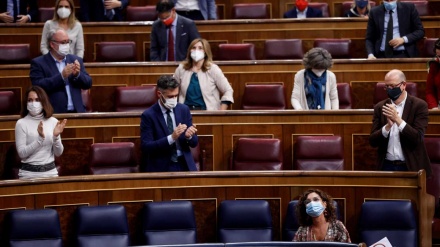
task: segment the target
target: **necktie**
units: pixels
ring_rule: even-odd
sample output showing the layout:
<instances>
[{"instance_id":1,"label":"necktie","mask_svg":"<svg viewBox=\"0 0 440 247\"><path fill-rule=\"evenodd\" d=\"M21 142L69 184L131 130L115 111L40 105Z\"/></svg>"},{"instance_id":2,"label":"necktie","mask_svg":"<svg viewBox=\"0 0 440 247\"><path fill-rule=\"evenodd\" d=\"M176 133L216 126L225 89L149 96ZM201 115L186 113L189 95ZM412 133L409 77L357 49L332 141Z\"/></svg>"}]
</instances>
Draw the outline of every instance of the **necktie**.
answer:
<instances>
[{"instance_id":1,"label":"necktie","mask_svg":"<svg viewBox=\"0 0 440 247\"><path fill-rule=\"evenodd\" d=\"M390 40L394 39L393 38L393 19L392 15L393 11L390 10L389 13L389 19L387 27L386 37L385 48L385 57L390 58L394 57L393 56L393 47L389 45Z\"/></svg>"},{"instance_id":2,"label":"necktie","mask_svg":"<svg viewBox=\"0 0 440 247\"><path fill-rule=\"evenodd\" d=\"M18 9L18 5L17 1L19 0L13 0L13 10L14 14L13 12L14 23L17 19L17 15L19 14Z\"/></svg>"},{"instance_id":3,"label":"necktie","mask_svg":"<svg viewBox=\"0 0 440 247\"><path fill-rule=\"evenodd\" d=\"M104 8L104 13L108 20L113 20L115 13L114 9L106 9L105 6L105 0L103 0Z\"/></svg>"},{"instance_id":4,"label":"necktie","mask_svg":"<svg viewBox=\"0 0 440 247\"><path fill-rule=\"evenodd\" d=\"M170 113L172 111L168 110L167 109L166 115L167 113L167 125L169 133L170 134L174 133L173 132L173 122ZM177 162L177 150L175 141L172 145L172 152L171 161L176 162Z\"/></svg>"},{"instance_id":5,"label":"necktie","mask_svg":"<svg viewBox=\"0 0 440 247\"><path fill-rule=\"evenodd\" d=\"M172 30L172 26L171 24L168 28L168 57L167 61L175 61L174 54L174 39Z\"/></svg>"}]
</instances>

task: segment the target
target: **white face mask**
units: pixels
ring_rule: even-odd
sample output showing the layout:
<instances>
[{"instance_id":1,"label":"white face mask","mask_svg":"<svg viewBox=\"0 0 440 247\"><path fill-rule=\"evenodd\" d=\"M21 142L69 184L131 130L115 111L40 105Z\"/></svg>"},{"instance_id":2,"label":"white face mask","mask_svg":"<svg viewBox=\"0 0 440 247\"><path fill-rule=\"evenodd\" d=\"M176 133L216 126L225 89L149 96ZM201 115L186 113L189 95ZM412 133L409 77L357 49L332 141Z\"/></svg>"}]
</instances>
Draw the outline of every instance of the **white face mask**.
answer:
<instances>
[{"instance_id":1,"label":"white face mask","mask_svg":"<svg viewBox=\"0 0 440 247\"><path fill-rule=\"evenodd\" d=\"M191 51L191 58L196 62L200 61L201 60L205 57L205 53L203 51L199 50L194 50L196 51Z\"/></svg>"},{"instance_id":2,"label":"white face mask","mask_svg":"<svg viewBox=\"0 0 440 247\"><path fill-rule=\"evenodd\" d=\"M71 10L67 8L63 7L59 7L61 8L58 8L57 12L58 16L62 19L65 19L69 17L71 13Z\"/></svg>"},{"instance_id":3,"label":"white face mask","mask_svg":"<svg viewBox=\"0 0 440 247\"><path fill-rule=\"evenodd\" d=\"M327 70L324 69L311 69L314 74L319 77L323 76L321 75Z\"/></svg>"},{"instance_id":4,"label":"white face mask","mask_svg":"<svg viewBox=\"0 0 440 247\"><path fill-rule=\"evenodd\" d=\"M176 107L177 103L177 97L171 98L165 98L162 94L161 100L162 104L166 107L164 108L170 109L174 109ZM165 103L164 101L165 99Z\"/></svg>"},{"instance_id":5,"label":"white face mask","mask_svg":"<svg viewBox=\"0 0 440 247\"><path fill-rule=\"evenodd\" d=\"M42 107L41 102L35 101L33 102L28 102L27 104L27 108L30 114L30 115L35 116L41 114L42 110Z\"/></svg>"},{"instance_id":6,"label":"white face mask","mask_svg":"<svg viewBox=\"0 0 440 247\"><path fill-rule=\"evenodd\" d=\"M60 56L64 56L63 57L68 55L70 51L70 44L59 44L59 47L57 52Z\"/></svg>"}]
</instances>

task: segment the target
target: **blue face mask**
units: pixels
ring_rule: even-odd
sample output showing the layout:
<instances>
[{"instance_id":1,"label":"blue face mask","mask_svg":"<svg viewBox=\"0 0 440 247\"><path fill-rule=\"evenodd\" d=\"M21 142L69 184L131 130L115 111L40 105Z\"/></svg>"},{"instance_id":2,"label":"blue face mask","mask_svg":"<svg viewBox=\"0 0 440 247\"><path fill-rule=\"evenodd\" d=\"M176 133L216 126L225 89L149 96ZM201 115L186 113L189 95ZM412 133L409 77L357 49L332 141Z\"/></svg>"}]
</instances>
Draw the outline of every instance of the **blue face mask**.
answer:
<instances>
[{"instance_id":1,"label":"blue face mask","mask_svg":"<svg viewBox=\"0 0 440 247\"><path fill-rule=\"evenodd\" d=\"M356 0L356 6L362 9L366 7L368 3L368 0L364 1L366 0Z\"/></svg>"},{"instance_id":2,"label":"blue face mask","mask_svg":"<svg viewBox=\"0 0 440 247\"><path fill-rule=\"evenodd\" d=\"M384 6L386 10L390 11L395 9L397 5L397 1L392 1L388 2L384 1L383 4L384 2Z\"/></svg>"},{"instance_id":3,"label":"blue face mask","mask_svg":"<svg viewBox=\"0 0 440 247\"><path fill-rule=\"evenodd\" d=\"M320 216L325 209L325 208L321 202L319 201L312 201L306 205L306 212L309 216L313 217L317 217Z\"/></svg>"}]
</instances>

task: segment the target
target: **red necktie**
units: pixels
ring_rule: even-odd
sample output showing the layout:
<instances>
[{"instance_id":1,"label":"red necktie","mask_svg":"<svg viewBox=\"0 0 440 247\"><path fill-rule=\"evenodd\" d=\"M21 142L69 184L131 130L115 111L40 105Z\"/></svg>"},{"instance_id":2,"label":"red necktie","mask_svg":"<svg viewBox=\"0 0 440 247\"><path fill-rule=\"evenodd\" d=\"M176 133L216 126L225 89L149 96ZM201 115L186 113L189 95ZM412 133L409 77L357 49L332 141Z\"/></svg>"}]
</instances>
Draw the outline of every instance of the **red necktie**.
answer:
<instances>
[{"instance_id":1,"label":"red necktie","mask_svg":"<svg viewBox=\"0 0 440 247\"><path fill-rule=\"evenodd\" d=\"M175 61L174 54L174 39L172 30L172 26L170 25L168 29L168 57L167 61Z\"/></svg>"}]
</instances>

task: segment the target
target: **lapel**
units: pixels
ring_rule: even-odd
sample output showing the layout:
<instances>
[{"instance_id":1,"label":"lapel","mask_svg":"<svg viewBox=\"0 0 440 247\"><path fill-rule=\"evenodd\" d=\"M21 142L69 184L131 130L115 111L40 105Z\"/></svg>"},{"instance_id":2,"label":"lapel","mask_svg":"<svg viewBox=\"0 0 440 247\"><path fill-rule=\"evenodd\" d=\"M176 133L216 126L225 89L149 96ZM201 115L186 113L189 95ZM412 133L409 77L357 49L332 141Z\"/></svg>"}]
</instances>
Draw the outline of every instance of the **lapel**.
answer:
<instances>
[{"instance_id":1,"label":"lapel","mask_svg":"<svg viewBox=\"0 0 440 247\"><path fill-rule=\"evenodd\" d=\"M179 123L182 123L180 114L178 114L179 112L179 107L180 109L179 102L174 109L173 111L174 113L176 123L176 127Z\"/></svg>"},{"instance_id":2,"label":"lapel","mask_svg":"<svg viewBox=\"0 0 440 247\"><path fill-rule=\"evenodd\" d=\"M409 115L412 108L413 101L410 95L407 92L407 97L404 108L402 115L402 119L406 122L408 121Z\"/></svg>"},{"instance_id":3,"label":"lapel","mask_svg":"<svg viewBox=\"0 0 440 247\"><path fill-rule=\"evenodd\" d=\"M382 40L384 32L384 18L386 13L385 8L383 5L380 5L378 13L378 17L379 29L380 40Z\"/></svg>"},{"instance_id":4,"label":"lapel","mask_svg":"<svg viewBox=\"0 0 440 247\"><path fill-rule=\"evenodd\" d=\"M51 74L56 75L54 74L59 73L58 69L55 63L55 61L51 54L50 53L50 52L45 55L44 56L45 63L47 64L51 73Z\"/></svg>"},{"instance_id":5,"label":"lapel","mask_svg":"<svg viewBox=\"0 0 440 247\"><path fill-rule=\"evenodd\" d=\"M175 40L176 44L179 44L179 41L182 34L183 27L184 25L182 21L182 17L180 16L178 16L176 24L176 33ZM177 45L176 46L177 48Z\"/></svg>"},{"instance_id":6,"label":"lapel","mask_svg":"<svg viewBox=\"0 0 440 247\"><path fill-rule=\"evenodd\" d=\"M405 33L403 29L407 24L404 23L405 20L409 18L406 14L408 13L404 13L403 7L402 7L401 3L397 2L397 8L396 6L398 17L399 27L399 31L401 34Z\"/></svg>"},{"instance_id":7,"label":"lapel","mask_svg":"<svg viewBox=\"0 0 440 247\"><path fill-rule=\"evenodd\" d=\"M162 131L166 134L164 135L168 135L168 129L166 121L165 123L164 115L159 104L159 102L157 102L153 107L156 117L162 128Z\"/></svg>"}]
</instances>

